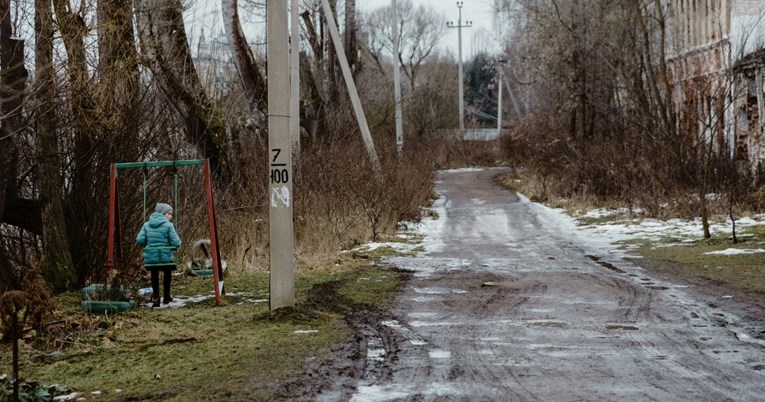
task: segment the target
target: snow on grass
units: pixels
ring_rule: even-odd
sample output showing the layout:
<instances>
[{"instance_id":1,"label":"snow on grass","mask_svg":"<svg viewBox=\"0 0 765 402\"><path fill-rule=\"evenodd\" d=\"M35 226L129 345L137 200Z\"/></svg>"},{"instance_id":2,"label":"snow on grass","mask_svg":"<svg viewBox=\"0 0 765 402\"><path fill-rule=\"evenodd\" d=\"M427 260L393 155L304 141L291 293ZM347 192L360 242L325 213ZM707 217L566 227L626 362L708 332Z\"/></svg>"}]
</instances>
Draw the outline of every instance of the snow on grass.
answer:
<instances>
[{"instance_id":1,"label":"snow on grass","mask_svg":"<svg viewBox=\"0 0 765 402\"><path fill-rule=\"evenodd\" d=\"M701 218L696 218L692 220L674 219L662 220L650 218L630 218L630 216L639 216L643 211L634 208L631 212L625 208L618 209L597 209L584 212L580 211L570 218L579 224L579 228L589 236L595 236L603 239L607 239L610 244L615 245L621 242L636 239L658 242L664 239L672 238L674 243L693 243L703 238L703 227ZM724 220L710 221L710 233L714 236L730 236L732 232L732 222L729 218ZM735 221L737 233L746 228L765 224L765 215L760 214L749 217L741 217ZM556 209L561 215L565 215L564 209ZM743 238L753 236L744 234L738 236ZM725 254L721 251L707 254ZM731 251L729 255L737 252ZM597 223L591 223L594 219Z\"/></svg>"},{"instance_id":2,"label":"snow on grass","mask_svg":"<svg viewBox=\"0 0 765 402\"><path fill-rule=\"evenodd\" d=\"M744 249L728 248L728 249L709 252L703 253L706 255L735 255L752 254L761 253L765 252L765 249Z\"/></svg>"},{"instance_id":3,"label":"snow on grass","mask_svg":"<svg viewBox=\"0 0 765 402\"><path fill-rule=\"evenodd\" d=\"M521 203L529 203L541 221L549 227L554 227L562 233L577 235L585 242L596 247L611 248L619 247L622 242L633 240L645 240L657 242L671 238L674 244L681 243L693 243L703 238L703 227L700 217L692 220L674 219L663 220L650 218L629 218L642 213L641 209L632 209L631 214L627 208L613 209L597 209L585 212L579 212L574 216L569 215L563 208L553 208L530 201L527 197L519 194ZM446 222L446 198L442 196L431 206L436 218L423 218L422 222L415 224L408 224L409 233L416 233L424 238L422 244L427 253L441 251L444 246L441 236L441 231ZM735 220L737 233L746 228L765 224L765 214L743 217ZM732 222L728 220L710 222L710 231L713 236L730 236L732 229ZM707 253L728 255L765 252L765 249L731 249ZM752 235L742 234L741 239ZM594 220L599 223L590 223Z\"/></svg>"}]
</instances>

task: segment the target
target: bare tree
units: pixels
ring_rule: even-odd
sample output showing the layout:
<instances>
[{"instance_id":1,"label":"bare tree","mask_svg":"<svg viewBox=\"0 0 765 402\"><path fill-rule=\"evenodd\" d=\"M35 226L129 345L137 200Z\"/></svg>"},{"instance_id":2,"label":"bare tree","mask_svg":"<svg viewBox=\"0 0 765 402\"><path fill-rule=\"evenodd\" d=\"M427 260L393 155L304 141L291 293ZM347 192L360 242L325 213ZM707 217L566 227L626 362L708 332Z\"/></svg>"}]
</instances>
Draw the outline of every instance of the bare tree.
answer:
<instances>
[{"instance_id":1,"label":"bare tree","mask_svg":"<svg viewBox=\"0 0 765 402\"><path fill-rule=\"evenodd\" d=\"M328 141L337 140L336 135L345 135L350 133L330 129L329 121L334 121L340 126L347 126L339 119L347 119L349 125L351 117L346 113L347 109L348 99L344 92L338 59L327 26L327 19L319 0L313 0L309 6L305 4L301 16L303 28L311 52L301 53L301 66L300 70L301 92L304 96L304 106L301 112L301 126L309 132L312 140ZM343 43L354 43L356 35L355 25L356 15L354 5L346 2L346 19ZM346 56L354 74L358 74L360 63L356 58L355 52L345 47ZM337 22L337 0L327 0L333 17Z\"/></svg>"},{"instance_id":2,"label":"bare tree","mask_svg":"<svg viewBox=\"0 0 765 402\"><path fill-rule=\"evenodd\" d=\"M204 91L192 59L182 14L183 6L180 0L152 0L146 1L134 0L138 32L143 53L147 58L150 67L169 103L173 105L186 124L186 140L197 148L200 154L209 159L212 169L219 174L224 174L225 156L224 144L225 130L221 114Z\"/></svg>"},{"instance_id":3,"label":"bare tree","mask_svg":"<svg viewBox=\"0 0 765 402\"><path fill-rule=\"evenodd\" d=\"M76 283L75 272L69 249L62 188L60 155L57 138L55 116L55 75L53 65L53 33L52 2L48 0L35 0L35 102L37 118L37 136L39 143L39 166L41 212L43 223L43 242L48 263L45 275L48 282L55 291L63 291L73 288Z\"/></svg>"},{"instance_id":4,"label":"bare tree","mask_svg":"<svg viewBox=\"0 0 765 402\"><path fill-rule=\"evenodd\" d=\"M410 93L414 91L417 84L418 75L424 62L435 50L437 45L446 32L447 28L444 17L438 13L431 7L422 5L415 7L411 0L402 0L397 2L399 27L399 50L400 54L395 56L399 59L409 83ZM367 17L365 25L369 35L366 45L366 49L379 70L384 71L384 56L393 54L393 37L390 23L393 19L391 6L386 6L375 10Z\"/></svg>"},{"instance_id":5,"label":"bare tree","mask_svg":"<svg viewBox=\"0 0 765 402\"><path fill-rule=\"evenodd\" d=\"M133 5L131 0L100 0L97 5L97 25L99 55L95 89L99 105L99 124L106 127L120 145L119 153L122 160L134 160L138 158L138 137L139 125L136 118L139 114L141 89L139 85L139 63L133 26ZM134 144L126 147L125 144Z\"/></svg>"},{"instance_id":6,"label":"bare tree","mask_svg":"<svg viewBox=\"0 0 765 402\"><path fill-rule=\"evenodd\" d=\"M358 64L359 60L358 56L357 39L357 25L356 0L345 0L345 22L343 38L344 44L344 48L347 54L347 58L350 68L355 74L361 66Z\"/></svg>"},{"instance_id":7,"label":"bare tree","mask_svg":"<svg viewBox=\"0 0 765 402\"><path fill-rule=\"evenodd\" d=\"M267 107L266 103L267 95L267 88L265 79L248 45L241 26L238 9L238 0L222 0L222 7L224 24L230 47L236 61L236 66L243 84L246 95L253 113L259 113L263 117L267 112Z\"/></svg>"}]
</instances>

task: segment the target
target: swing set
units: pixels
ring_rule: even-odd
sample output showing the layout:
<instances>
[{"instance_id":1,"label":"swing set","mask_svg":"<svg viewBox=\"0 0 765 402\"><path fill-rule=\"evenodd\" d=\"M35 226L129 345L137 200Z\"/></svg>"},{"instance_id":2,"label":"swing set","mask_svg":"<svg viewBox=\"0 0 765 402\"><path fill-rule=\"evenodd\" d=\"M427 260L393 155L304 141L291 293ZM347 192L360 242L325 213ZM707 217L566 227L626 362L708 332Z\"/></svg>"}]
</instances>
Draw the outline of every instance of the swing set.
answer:
<instances>
[{"instance_id":1,"label":"swing set","mask_svg":"<svg viewBox=\"0 0 765 402\"><path fill-rule=\"evenodd\" d=\"M143 169L143 214L145 218L147 207L148 177L148 168L173 168L173 177L174 211L178 211L178 175L177 171L178 167L196 166L203 165L204 183L207 205L207 210L212 266L212 274L214 282L215 300L216 306L220 304L220 295L225 294L221 261L217 232L217 225L213 199L210 167L208 158L203 160L186 160L141 162L111 163L110 170L109 208L107 260L107 269L110 278L114 268L115 260L122 259L122 249L119 202L119 171L130 169Z\"/></svg>"}]
</instances>

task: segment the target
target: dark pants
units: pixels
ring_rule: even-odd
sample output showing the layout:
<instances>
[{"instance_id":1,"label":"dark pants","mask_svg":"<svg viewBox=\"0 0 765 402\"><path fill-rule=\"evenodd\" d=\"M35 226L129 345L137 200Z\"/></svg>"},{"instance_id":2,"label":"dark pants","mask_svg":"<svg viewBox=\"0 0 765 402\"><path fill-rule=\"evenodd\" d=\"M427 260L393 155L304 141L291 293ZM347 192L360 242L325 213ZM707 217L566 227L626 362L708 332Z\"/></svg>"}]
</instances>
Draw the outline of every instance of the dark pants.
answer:
<instances>
[{"instance_id":1,"label":"dark pants","mask_svg":"<svg viewBox=\"0 0 765 402\"><path fill-rule=\"evenodd\" d=\"M155 300L159 300L159 273L161 270L164 274L163 281L163 289L164 291L163 296L166 300L170 298L170 292L172 275L172 271L175 270L175 266L171 265L167 266L150 267L151 274L152 298Z\"/></svg>"}]
</instances>

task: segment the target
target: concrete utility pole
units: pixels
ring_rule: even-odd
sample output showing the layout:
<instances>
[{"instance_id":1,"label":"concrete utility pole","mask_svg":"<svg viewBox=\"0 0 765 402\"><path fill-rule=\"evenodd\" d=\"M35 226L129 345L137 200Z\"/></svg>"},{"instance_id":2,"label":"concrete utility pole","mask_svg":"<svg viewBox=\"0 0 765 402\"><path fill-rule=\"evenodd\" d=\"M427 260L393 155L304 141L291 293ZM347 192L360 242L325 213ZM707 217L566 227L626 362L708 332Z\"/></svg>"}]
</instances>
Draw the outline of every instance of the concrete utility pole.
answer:
<instances>
[{"instance_id":1,"label":"concrete utility pole","mask_svg":"<svg viewBox=\"0 0 765 402\"><path fill-rule=\"evenodd\" d=\"M270 310L295 306L294 289L294 258L292 192L292 173L290 119L290 80L288 20L288 2L281 0L267 0L267 38L268 116L269 174L270 179L269 192L270 278Z\"/></svg>"},{"instance_id":2,"label":"concrete utility pole","mask_svg":"<svg viewBox=\"0 0 765 402\"><path fill-rule=\"evenodd\" d=\"M503 73L502 78L502 79L509 95L517 116L519 120L523 117L522 116L520 109L513 93L512 88L508 83L506 78Z\"/></svg>"},{"instance_id":3,"label":"concrete utility pole","mask_svg":"<svg viewBox=\"0 0 765 402\"><path fill-rule=\"evenodd\" d=\"M395 109L395 119L396 135L397 151L400 156L403 152L403 147L404 143L403 136L402 110L401 103L401 88L400 73L399 50L399 40L398 23L397 4L396 0L391 0L391 5L393 12L392 31L393 35L394 79Z\"/></svg>"},{"instance_id":4,"label":"concrete utility pole","mask_svg":"<svg viewBox=\"0 0 765 402\"><path fill-rule=\"evenodd\" d=\"M290 7L290 103L290 129L292 145L292 153L297 159L301 153L300 134L299 98L300 94L299 87L300 87L299 74L299 7L298 0L291 0Z\"/></svg>"},{"instance_id":5,"label":"concrete utility pole","mask_svg":"<svg viewBox=\"0 0 765 402\"><path fill-rule=\"evenodd\" d=\"M503 96L502 91L503 89L502 84L502 79L503 73L502 64L505 60L499 60L497 63L497 71L498 93L498 97L497 120L497 124L498 134L501 134L502 126L502 108Z\"/></svg>"},{"instance_id":6,"label":"concrete utility pole","mask_svg":"<svg viewBox=\"0 0 765 402\"><path fill-rule=\"evenodd\" d=\"M457 6L459 10L459 18L456 26L452 21L446 23L449 28L458 28L458 67L459 89L458 87L459 95L459 127L461 132L465 130L464 123L464 82L462 56L462 36L461 32L462 28L467 28L472 27L472 21L466 21L464 25L462 24L461 9L463 5L463 1L457 1Z\"/></svg>"},{"instance_id":7,"label":"concrete utility pole","mask_svg":"<svg viewBox=\"0 0 765 402\"><path fill-rule=\"evenodd\" d=\"M382 175L381 165L375 149L372 137L368 125L350 69L334 17L331 9L327 0L322 0L322 5L329 30L343 75L357 120L374 172L378 177Z\"/></svg>"}]
</instances>

